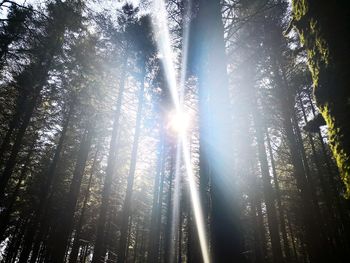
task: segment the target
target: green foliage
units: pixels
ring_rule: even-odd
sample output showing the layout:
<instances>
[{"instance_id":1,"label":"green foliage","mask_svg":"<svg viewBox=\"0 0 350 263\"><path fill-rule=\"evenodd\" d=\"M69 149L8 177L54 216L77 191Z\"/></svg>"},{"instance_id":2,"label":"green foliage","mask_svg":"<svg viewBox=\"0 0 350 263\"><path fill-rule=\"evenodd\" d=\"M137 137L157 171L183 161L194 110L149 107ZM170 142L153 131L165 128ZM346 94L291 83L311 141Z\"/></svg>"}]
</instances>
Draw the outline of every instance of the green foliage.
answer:
<instances>
[{"instance_id":1,"label":"green foliage","mask_svg":"<svg viewBox=\"0 0 350 263\"><path fill-rule=\"evenodd\" d=\"M9 46L14 42L23 37L23 34L28 30L26 26L26 21L32 19L33 11L31 6L23 8L18 6L17 4L12 4L9 9L9 13L6 20L1 23L3 23L0 29L0 63L3 64L4 60L9 52Z\"/></svg>"}]
</instances>

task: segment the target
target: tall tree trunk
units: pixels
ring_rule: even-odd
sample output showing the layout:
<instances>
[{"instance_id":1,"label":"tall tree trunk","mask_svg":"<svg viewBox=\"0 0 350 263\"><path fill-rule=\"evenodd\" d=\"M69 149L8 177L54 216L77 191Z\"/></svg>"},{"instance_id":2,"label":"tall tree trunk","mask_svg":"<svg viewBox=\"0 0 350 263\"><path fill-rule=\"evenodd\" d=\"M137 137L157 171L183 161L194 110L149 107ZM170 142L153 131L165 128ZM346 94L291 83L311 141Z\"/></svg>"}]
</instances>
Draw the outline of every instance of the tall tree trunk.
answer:
<instances>
[{"instance_id":1,"label":"tall tree trunk","mask_svg":"<svg viewBox=\"0 0 350 263\"><path fill-rule=\"evenodd\" d=\"M166 199L167 206L166 219L164 238L164 262L167 263L171 262L171 257L172 231L171 232L172 226L172 221L173 217L172 212L172 202L173 196L172 198L173 184L173 180L175 176L174 165L175 159L176 153L175 155L176 149L171 149L171 157L170 172L168 182L168 191Z\"/></svg>"},{"instance_id":2,"label":"tall tree trunk","mask_svg":"<svg viewBox=\"0 0 350 263\"><path fill-rule=\"evenodd\" d=\"M44 216L44 212L47 207L48 197L52 187L52 184L56 177L56 169L60 159L67 131L74 109L74 99L68 113L65 119L61 133L55 152L54 156L51 162L45 177L45 181L42 186L41 192L39 198L39 204L35 211L29 227L27 233L25 234L23 246L20 256L19 263L27 263L31 250L33 242L35 239L36 233L39 232L36 239L41 238L42 227L41 225L40 231L37 231L38 226L43 223ZM32 258L36 257L35 253L32 253Z\"/></svg>"},{"instance_id":3,"label":"tall tree trunk","mask_svg":"<svg viewBox=\"0 0 350 263\"><path fill-rule=\"evenodd\" d=\"M271 183L271 179L267 157L264 138L264 134L261 120L261 116L258 115L257 100L253 101L253 112L252 112L255 131L256 131L255 136L257 140L258 153L260 165L262 176L264 196L265 197L267 214L268 220L268 226L271 239L272 248L273 256L273 261L277 263L278 262L282 262L284 261L281 247L279 233L277 215L274 199L274 192Z\"/></svg>"},{"instance_id":4,"label":"tall tree trunk","mask_svg":"<svg viewBox=\"0 0 350 263\"><path fill-rule=\"evenodd\" d=\"M4 170L0 179L0 203L4 196L5 190L10 179L17 162L17 157L20 151L25 133L28 127L36 105L37 101L39 98L39 90L36 90L35 93L31 99L23 117L23 120L19 128L9 157L6 163Z\"/></svg>"},{"instance_id":5,"label":"tall tree trunk","mask_svg":"<svg viewBox=\"0 0 350 263\"><path fill-rule=\"evenodd\" d=\"M326 258L324 254L320 240L320 230L315 223L317 221L315 218L316 213L312 202L313 198L311 191L309 187L305 173L303 161L300 155L298 147L298 142L293 127L291 119L292 117L292 104L286 90L276 61L272 58L272 64L276 82L278 87L280 102L280 106L283 120L283 124L286 135L287 141L291 156L291 161L294 168L294 175L300 194L302 201L303 222L305 227L306 235L306 242L311 262L323 262Z\"/></svg>"},{"instance_id":6,"label":"tall tree trunk","mask_svg":"<svg viewBox=\"0 0 350 263\"><path fill-rule=\"evenodd\" d=\"M136 227L135 225L136 231L135 238L135 242L133 254L133 262L137 262L138 256L140 252L139 249L139 244L141 244L140 236L141 236L140 226L142 222L139 215L136 221Z\"/></svg>"},{"instance_id":7,"label":"tall tree trunk","mask_svg":"<svg viewBox=\"0 0 350 263\"><path fill-rule=\"evenodd\" d=\"M19 219L18 224L20 224L20 228L19 231L14 232L16 233L12 239L7 251L6 256L5 263L10 263L15 262L18 252L19 254L19 250L21 243L21 242L25 233L27 220L25 219L24 221L20 220Z\"/></svg>"},{"instance_id":8,"label":"tall tree trunk","mask_svg":"<svg viewBox=\"0 0 350 263\"><path fill-rule=\"evenodd\" d=\"M298 257L298 255L295 242L295 237L291 222L290 217L287 211L287 217L288 227L289 229L292 242L293 252L294 252L295 262L299 262Z\"/></svg>"},{"instance_id":9,"label":"tall tree trunk","mask_svg":"<svg viewBox=\"0 0 350 263\"><path fill-rule=\"evenodd\" d=\"M347 244L343 242L341 233L342 231L341 227L342 221L341 208L337 204L337 197L332 198L332 183L330 181L331 188L329 185L325 177L325 175L322 169L322 165L317 152L313 137L311 133L307 133L308 138L311 146L313 160L316 166L316 170L318 177L320 181L321 189L323 193L326 205L327 211L326 217L328 222L327 223L330 241L334 247L333 249L338 253L334 256L340 257L342 255L343 259L337 259L340 261L346 260L346 255L343 251L347 249ZM298 97L300 105L303 115L304 121L307 122L307 117L306 113L300 93L298 93ZM338 216L340 213L340 220L338 220ZM324 147L323 142L321 142L322 146ZM338 196L338 192L334 195ZM331 181L334 179L329 179Z\"/></svg>"},{"instance_id":10,"label":"tall tree trunk","mask_svg":"<svg viewBox=\"0 0 350 263\"><path fill-rule=\"evenodd\" d=\"M330 191L331 196L335 199L334 202L338 212L339 212L340 220L345 232L344 237L344 241L345 245L349 248L350 244L350 232L349 217L345 211L344 203L339 194L339 189L335 180L335 175L338 173L332 167L330 157L325 146L325 142L323 141L323 137L321 133L320 129L318 129L317 133L320 143L323 155L323 161L325 162L328 174L328 178L327 182L329 182ZM310 93L306 91L311 108L313 117L317 116L316 115L314 105L312 101Z\"/></svg>"},{"instance_id":11,"label":"tall tree trunk","mask_svg":"<svg viewBox=\"0 0 350 263\"><path fill-rule=\"evenodd\" d=\"M349 32L348 21L350 10L350 5L348 1L342 1L337 4L325 2L320 3L308 0L293 0L293 18L292 23L297 29L304 46L308 51L308 58L314 85L314 93L318 107L328 126L329 142L332 151L340 171L342 179L349 192L350 186L350 106L349 102L350 96L348 69L350 65L349 59L350 53L348 45L348 40Z\"/></svg>"},{"instance_id":12,"label":"tall tree trunk","mask_svg":"<svg viewBox=\"0 0 350 263\"><path fill-rule=\"evenodd\" d=\"M162 200L160 199L161 195L160 190L161 177L163 176L163 169L165 161L165 153L164 146L165 148L164 136L165 136L163 131L161 131L161 138L159 143L157 161L157 168L154 181L154 188L152 208L151 217L151 221L149 237L149 244L147 262L150 263L158 262L159 250L159 242L156 240L159 240L159 230L158 232L159 226L158 215L161 205Z\"/></svg>"},{"instance_id":13,"label":"tall tree trunk","mask_svg":"<svg viewBox=\"0 0 350 263\"><path fill-rule=\"evenodd\" d=\"M252 152L249 150L243 158L247 160L248 162L242 165L248 169L243 173L248 177L249 193L249 200L251 205L251 209L250 214L253 227L254 239L254 263L262 263L266 262L267 256L267 247L266 245L267 241L265 233L265 228L261 204L261 189L260 182L255 173L255 166L251 164L256 163L256 158L252 158L253 156ZM248 146L251 149L251 144L247 140L243 146L246 150ZM242 129L246 132L249 132L245 129ZM244 128L248 128L247 126Z\"/></svg>"},{"instance_id":14,"label":"tall tree trunk","mask_svg":"<svg viewBox=\"0 0 350 263\"><path fill-rule=\"evenodd\" d=\"M129 249L128 245L130 242L131 236L132 224L133 220L132 213L129 218L129 221L127 231L126 247L125 258L126 260L122 262L128 262L129 260Z\"/></svg>"},{"instance_id":15,"label":"tall tree trunk","mask_svg":"<svg viewBox=\"0 0 350 263\"><path fill-rule=\"evenodd\" d=\"M284 250L286 257L287 261L291 261L290 248L287 233L285 219L285 214L284 207L282 203L282 199L281 194L279 183L277 176L277 174L275 162L272 149L268 128L265 125L265 132L267 139L267 144L269 152L270 159L274 183L277 202L277 205L279 213L279 217L280 227L282 234Z\"/></svg>"},{"instance_id":16,"label":"tall tree trunk","mask_svg":"<svg viewBox=\"0 0 350 263\"><path fill-rule=\"evenodd\" d=\"M327 253L329 257L334 257L330 254L334 252L334 247L332 242L329 242L329 238L331 234L326 226L325 218L322 216L321 209L319 203L319 198L317 195L316 184L312 173L311 172L305 150L304 145L303 139L301 133L295 110L293 107L292 114L292 121L294 129L296 136L297 145L302 159L305 173L307 181L311 195L314 208L315 217L319 219L313 223L320 229L320 240L322 247L329 247Z\"/></svg>"},{"instance_id":17,"label":"tall tree trunk","mask_svg":"<svg viewBox=\"0 0 350 263\"><path fill-rule=\"evenodd\" d=\"M182 203L183 201L181 197L180 196L179 213L179 222L178 237L177 248L178 246L177 253L177 263L182 263L182 252L183 234L183 218L184 216L182 210Z\"/></svg>"},{"instance_id":18,"label":"tall tree trunk","mask_svg":"<svg viewBox=\"0 0 350 263\"><path fill-rule=\"evenodd\" d=\"M21 170L20 176L13 192L7 206L4 211L2 211L0 219L0 240L4 240L4 233L9 222L13 207L16 201L21 185L27 174L29 165L30 165L32 155L34 151L34 148L36 141L33 137L33 141L32 144L29 149L27 155L25 159L24 164Z\"/></svg>"},{"instance_id":19,"label":"tall tree trunk","mask_svg":"<svg viewBox=\"0 0 350 263\"><path fill-rule=\"evenodd\" d=\"M264 218L262 206L262 203L258 195L256 204L257 214L258 225L260 232L260 239L262 243L261 245L262 249L262 254L265 261L266 261L267 257L267 246L266 241L267 243L266 231L264 222Z\"/></svg>"},{"instance_id":20,"label":"tall tree trunk","mask_svg":"<svg viewBox=\"0 0 350 263\"><path fill-rule=\"evenodd\" d=\"M119 245L119 250L118 248L120 262L124 262L127 258L126 259L127 237L127 230L129 223L129 219L131 212L131 206L133 189L135 174L136 167L140 133L141 131L141 125L143 108L144 100L144 87L145 69L143 69L141 82L141 86L139 91L138 100L138 104L136 122L134 138L133 143L131 156L131 160L128 177L127 184L126 194L123 207L121 222L121 231Z\"/></svg>"},{"instance_id":21,"label":"tall tree trunk","mask_svg":"<svg viewBox=\"0 0 350 263\"><path fill-rule=\"evenodd\" d=\"M72 229L75 209L79 194L80 190L81 182L83 177L86 164L90 150L93 137L93 128L88 128L84 135L80 144L80 148L78 153L78 157L76 162L72 180L70 186L70 188L64 208L62 211L60 223L54 231L52 238L51 257L50 262L55 263L55 262L59 263L63 262L66 250L68 239L70 235Z\"/></svg>"},{"instance_id":22,"label":"tall tree trunk","mask_svg":"<svg viewBox=\"0 0 350 263\"><path fill-rule=\"evenodd\" d=\"M11 138L14 131L14 130L18 128L20 124L21 118L25 110L28 106L28 94L24 94L18 98L18 101L16 107L16 111L9 124L8 130L7 131L2 141L0 148L0 167L1 167L4 161L4 156L7 151L10 147Z\"/></svg>"},{"instance_id":23,"label":"tall tree trunk","mask_svg":"<svg viewBox=\"0 0 350 263\"><path fill-rule=\"evenodd\" d=\"M163 165L161 173L161 179L159 193L159 208L157 212L157 220L158 224L155 231L155 243L154 245L157 251L157 262L161 260L161 240L162 236L161 232L162 228L162 217L163 205L164 187L165 179L166 159L166 146L164 146L164 157Z\"/></svg>"},{"instance_id":24,"label":"tall tree trunk","mask_svg":"<svg viewBox=\"0 0 350 263\"><path fill-rule=\"evenodd\" d=\"M260 220L259 218L261 214L257 214L259 205L261 207L260 201L258 205L258 199L255 194L251 199L252 199L251 206L251 219L253 224L254 232L254 262L258 263L262 263L265 262L266 254L266 247L265 243L266 243L265 235L262 235L262 233L265 233L264 227L263 220Z\"/></svg>"},{"instance_id":25,"label":"tall tree trunk","mask_svg":"<svg viewBox=\"0 0 350 263\"><path fill-rule=\"evenodd\" d=\"M100 209L99 216L97 224L97 231L93 255L92 263L100 263L104 256L103 254L105 250L105 230L107 214L108 209L110 200L111 191L111 187L115 170L115 163L117 156L118 149L117 148L117 142L119 126L119 121L123 99L126 77L127 58L126 57L121 74L119 94L116 104L116 109L114 115L112 134L109 150L108 157L105 179L103 188L102 193L102 197Z\"/></svg>"},{"instance_id":26,"label":"tall tree trunk","mask_svg":"<svg viewBox=\"0 0 350 263\"><path fill-rule=\"evenodd\" d=\"M90 172L88 182L84 196L83 203L80 214L79 218L75 231L74 239L71 252L70 251L69 259L69 263L76 263L79 251L81 233L84 222L85 214L87 206L88 201L90 197L90 190L93 176L95 171L95 167L97 162L98 149L97 149L94 156L93 161Z\"/></svg>"},{"instance_id":27,"label":"tall tree trunk","mask_svg":"<svg viewBox=\"0 0 350 263\"><path fill-rule=\"evenodd\" d=\"M196 63L198 67L197 75L199 83L200 117L200 146L201 150L200 165L200 180L206 184L208 178L210 178L211 215L210 220L210 236L212 252L212 260L216 262L244 262L245 260L243 253L243 238L240 227L238 198L235 196L237 193L233 177L232 157L232 150L229 144L231 132L230 128L229 99L223 24L221 14L221 6L219 0L200 0L197 18L197 28L193 30L196 35L197 43L196 49L199 50ZM205 205L205 200L201 200ZM200 188L205 188L205 185Z\"/></svg>"}]
</instances>

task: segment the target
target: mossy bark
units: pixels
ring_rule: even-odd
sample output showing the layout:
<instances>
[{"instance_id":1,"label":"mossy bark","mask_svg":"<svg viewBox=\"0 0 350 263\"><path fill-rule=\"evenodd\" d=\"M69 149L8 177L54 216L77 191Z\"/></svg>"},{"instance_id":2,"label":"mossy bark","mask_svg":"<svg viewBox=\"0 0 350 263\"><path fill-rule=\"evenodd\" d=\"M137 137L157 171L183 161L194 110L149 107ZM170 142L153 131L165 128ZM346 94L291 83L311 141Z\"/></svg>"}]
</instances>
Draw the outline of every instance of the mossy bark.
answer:
<instances>
[{"instance_id":1,"label":"mossy bark","mask_svg":"<svg viewBox=\"0 0 350 263\"><path fill-rule=\"evenodd\" d=\"M309 67L312 74L314 87L314 93L318 108L326 121L328 127L329 137L329 143L340 172L343 181L346 187L346 195L350 198L350 86L350 79L348 75L348 71L350 67L350 52L348 39L350 26L348 22L350 15L350 2L345 0L337 1L337 3L332 3L328 1L293 0L293 23L299 33L301 41L307 50L308 56Z\"/></svg>"}]
</instances>

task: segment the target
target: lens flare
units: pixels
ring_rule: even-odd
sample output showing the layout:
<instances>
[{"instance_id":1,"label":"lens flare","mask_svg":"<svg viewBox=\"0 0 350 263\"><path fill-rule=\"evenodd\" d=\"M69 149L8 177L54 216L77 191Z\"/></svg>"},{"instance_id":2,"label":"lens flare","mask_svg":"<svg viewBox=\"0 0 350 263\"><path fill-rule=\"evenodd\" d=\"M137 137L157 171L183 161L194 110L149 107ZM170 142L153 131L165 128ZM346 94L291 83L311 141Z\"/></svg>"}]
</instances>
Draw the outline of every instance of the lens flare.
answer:
<instances>
[{"instance_id":1,"label":"lens flare","mask_svg":"<svg viewBox=\"0 0 350 263\"><path fill-rule=\"evenodd\" d=\"M176 111L169 113L169 128L173 131L178 134L186 133L187 129L188 130L190 122L190 116L184 112Z\"/></svg>"},{"instance_id":2,"label":"lens flare","mask_svg":"<svg viewBox=\"0 0 350 263\"><path fill-rule=\"evenodd\" d=\"M201 204L191 161L190 154L189 144L186 137L186 115L183 111L183 103L185 78L186 70L188 42L188 38L189 28L185 26L184 29L181 72L180 85L177 85L176 76L176 72L173 60L175 56L173 52L171 43L166 10L164 0L154 0L153 13L155 14L154 25L154 32L157 37L157 45L160 57L162 61L165 72L166 79L175 109L175 115L173 120L173 124L176 129L182 130L178 135L175 178L173 211L172 215L174 224L172 230L172 243L176 236L175 226L178 226L179 207L180 171L179 173L181 159L180 154L182 153L185 166L186 174L189 184L191 200L197 231L199 238L202 256L204 263L210 263L209 249L206 236L205 223L202 211Z\"/></svg>"}]
</instances>

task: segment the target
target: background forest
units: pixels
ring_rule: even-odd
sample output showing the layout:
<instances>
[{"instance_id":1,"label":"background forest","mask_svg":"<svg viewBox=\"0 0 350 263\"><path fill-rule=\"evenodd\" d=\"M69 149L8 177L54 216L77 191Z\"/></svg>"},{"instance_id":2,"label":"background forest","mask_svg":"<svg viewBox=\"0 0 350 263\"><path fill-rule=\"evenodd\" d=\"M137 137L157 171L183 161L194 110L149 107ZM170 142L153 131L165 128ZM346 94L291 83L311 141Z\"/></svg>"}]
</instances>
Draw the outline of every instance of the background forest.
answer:
<instances>
[{"instance_id":1,"label":"background forest","mask_svg":"<svg viewBox=\"0 0 350 263\"><path fill-rule=\"evenodd\" d=\"M349 49L345 37L348 32L349 4L342 0L337 4L308 0L205 0L93 1L75 0L17 1L1 0L0 5L0 261L6 263L67 262L71 263L128 262L166 263L185 262L201 263L250 262L348 262L350 250L350 211L347 188L350 184L350 100L347 76Z\"/></svg>"}]
</instances>

